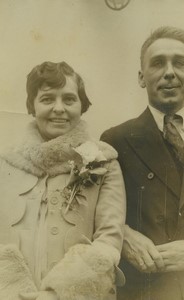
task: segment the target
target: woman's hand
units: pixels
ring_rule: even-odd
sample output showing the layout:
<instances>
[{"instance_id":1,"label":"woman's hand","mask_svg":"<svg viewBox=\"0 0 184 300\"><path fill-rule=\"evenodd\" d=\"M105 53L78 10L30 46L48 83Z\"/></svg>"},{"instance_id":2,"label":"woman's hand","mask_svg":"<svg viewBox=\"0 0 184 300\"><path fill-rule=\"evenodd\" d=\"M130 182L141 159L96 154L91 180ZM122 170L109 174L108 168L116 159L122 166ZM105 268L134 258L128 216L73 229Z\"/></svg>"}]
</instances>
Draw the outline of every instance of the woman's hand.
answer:
<instances>
[{"instance_id":1,"label":"woman's hand","mask_svg":"<svg viewBox=\"0 0 184 300\"><path fill-rule=\"evenodd\" d=\"M25 293L20 295L20 299L23 300L58 300L58 298L55 292L53 291L39 291L41 292L31 293Z\"/></svg>"},{"instance_id":2,"label":"woman's hand","mask_svg":"<svg viewBox=\"0 0 184 300\"><path fill-rule=\"evenodd\" d=\"M183 271L184 269L184 241L182 240L178 240L180 241L175 241L168 243L162 245L156 246L157 249L161 255L163 259L165 266L164 272L177 271Z\"/></svg>"},{"instance_id":3,"label":"woman's hand","mask_svg":"<svg viewBox=\"0 0 184 300\"><path fill-rule=\"evenodd\" d=\"M127 225L125 227L125 233L123 246L122 253L123 257L128 261L138 270L142 272L158 272L163 271L164 267L164 261L161 254L157 249L156 247L151 240L139 232L132 229Z\"/></svg>"}]
</instances>

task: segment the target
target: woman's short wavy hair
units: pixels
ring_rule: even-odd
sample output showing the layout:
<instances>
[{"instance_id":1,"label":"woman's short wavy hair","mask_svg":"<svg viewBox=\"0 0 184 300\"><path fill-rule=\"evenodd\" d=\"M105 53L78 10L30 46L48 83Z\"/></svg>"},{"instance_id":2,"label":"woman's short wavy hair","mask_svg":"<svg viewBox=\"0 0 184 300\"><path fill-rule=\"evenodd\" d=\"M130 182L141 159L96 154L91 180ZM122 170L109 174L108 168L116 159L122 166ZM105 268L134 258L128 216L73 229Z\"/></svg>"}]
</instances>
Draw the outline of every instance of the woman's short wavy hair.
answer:
<instances>
[{"instance_id":1,"label":"woman's short wavy hair","mask_svg":"<svg viewBox=\"0 0 184 300\"><path fill-rule=\"evenodd\" d=\"M72 67L71 67L65 62L54 63L52 62L43 62L43 63L34 67L27 77L27 85L26 83L27 97L26 105L29 114L34 114L34 101L37 95L39 89L45 84L52 88L57 88L65 86L66 82L66 76L72 76L76 82L78 88L78 92L79 98L81 102L81 108L82 106L81 113L86 112L91 104L86 94L85 89L84 83L82 79L79 74L74 71Z\"/></svg>"},{"instance_id":2,"label":"woman's short wavy hair","mask_svg":"<svg viewBox=\"0 0 184 300\"><path fill-rule=\"evenodd\" d=\"M149 46L154 42L159 39L161 39L165 38L177 40L182 42L183 44L184 42L184 30L182 29L170 26L164 26L160 27L151 33L150 35L145 41L142 46L141 51L141 55L140 60L141 58L141 66L143 69L144 57L146 52Z\"/></svg>"}]
</instances>

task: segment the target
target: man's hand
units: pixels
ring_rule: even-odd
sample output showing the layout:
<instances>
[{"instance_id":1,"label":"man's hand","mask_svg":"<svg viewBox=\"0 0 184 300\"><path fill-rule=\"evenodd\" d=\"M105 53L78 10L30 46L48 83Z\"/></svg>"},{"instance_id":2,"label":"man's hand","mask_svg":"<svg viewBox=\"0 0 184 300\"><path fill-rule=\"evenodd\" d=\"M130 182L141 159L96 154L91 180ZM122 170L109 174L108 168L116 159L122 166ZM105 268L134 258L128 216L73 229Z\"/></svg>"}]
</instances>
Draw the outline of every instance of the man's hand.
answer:
<instances>
[{"instance_id":1,"label":"man's hand","mask_svg":"<svg viewBox=\"0 0 184 300\"><path fill-rule=\"evenodd\" d=\"M20 293L20 295L19 295L21 300L36 300L38 296L38 292L30 292L26 293Z\"/></svg>"},{"instance_id":2,"label":"man's hand","mask_svg":"<svg viewBox=\"0 0 184 300\"><path fill-rule=\"evenodd\" d=\"M164 272L177 271L183 271L184 269L184 241L182 240L178 241L175 241L168 243L162 245L156 246L157 249L160 253L164 261L165 267Z\"/></svg>"},{"instance_id":3,"label":"man's hand","mask_svg":"<svg viewBox=\"0 0 184 300\"><path fill-rule=\"evenodd\" d=\"M20 295L20 299L23 300L58 300L58 299L55 292L51 291L39 291L41 292L31 293L25 293Z\"/></svg>"},{"instance_id":4,"label":"man's hand","mask_svg":"<svg viewBox=\"0 0 184 300\"><path fill-rule=\"evenodd\" d=\"M161 254L159 252L156 247L151 240L139 232L132 229L127 225L125 227L125 233L122 254L135 268L142 272L159 272L163 271L164 267L164 261Z\"/></svg>"}]
</instances>

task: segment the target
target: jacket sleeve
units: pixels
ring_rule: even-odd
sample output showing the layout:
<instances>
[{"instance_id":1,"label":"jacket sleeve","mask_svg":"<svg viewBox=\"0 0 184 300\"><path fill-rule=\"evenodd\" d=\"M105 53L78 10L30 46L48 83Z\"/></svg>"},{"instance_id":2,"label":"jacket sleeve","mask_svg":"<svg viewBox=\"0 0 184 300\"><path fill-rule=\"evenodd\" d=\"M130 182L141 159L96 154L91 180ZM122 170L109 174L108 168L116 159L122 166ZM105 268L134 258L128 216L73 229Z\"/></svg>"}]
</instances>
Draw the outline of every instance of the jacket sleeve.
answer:
<instances>
[{"instance_id":1,"label":"jacket sleeve","mask_svg":"<svg viewBox=\"0 0 184 300\"><path fill-rule=\"evenodd\" d=\"M98 300L105 299L113 285L115 280L115 266L119 263L121 249L123 240L123 234L125 218L125 193L123 181L120 168L117 160L113 160L107 164L108 170L102 181L96 208L96 213L95 217L93 242L89 245L83 244L79 244L71 247L64 257L48 274L44 279L42 283L42 289L44 290L53 289L57 294L59 299L72 300Z\"/></svg>"}]
</instances>

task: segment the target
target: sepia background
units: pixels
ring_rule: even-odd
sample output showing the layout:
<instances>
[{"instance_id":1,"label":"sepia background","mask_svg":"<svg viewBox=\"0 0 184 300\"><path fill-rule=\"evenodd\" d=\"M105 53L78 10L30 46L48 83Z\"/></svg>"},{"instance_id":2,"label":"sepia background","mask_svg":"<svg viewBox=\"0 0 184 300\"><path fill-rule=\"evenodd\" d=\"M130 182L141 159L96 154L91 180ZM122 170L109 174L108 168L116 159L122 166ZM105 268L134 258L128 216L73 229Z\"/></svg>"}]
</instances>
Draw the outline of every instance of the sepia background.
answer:
<instances>
[{"instance_id":1,"label":"sepia background","mask_svg":"<svg viewBox=\"0 0 184 300\"><path fill-rule=\"evenodd\" d=\"M92 135L98 138L105 129L125 121L138 115L145 107L147 103L146 91L140 88L137 81L137 76L139 68L139 59L140 49L142 44L151 31L162 25L170 25L184 28L184 0L131 0L128 6L119 11L114 11L108 8L103 0L0 0L0 134L1 142L0 149L15 140L21 138L26 124L31 119L27 115L25 106L26 96L25 86L27 75L34 66L45 61L59 62L64 60L68 63L81 75L85 82L87 93L93 105L83 118L88 121Z\"/></svg>"}]
</instances>

